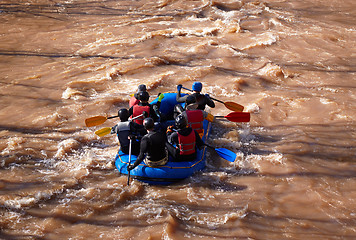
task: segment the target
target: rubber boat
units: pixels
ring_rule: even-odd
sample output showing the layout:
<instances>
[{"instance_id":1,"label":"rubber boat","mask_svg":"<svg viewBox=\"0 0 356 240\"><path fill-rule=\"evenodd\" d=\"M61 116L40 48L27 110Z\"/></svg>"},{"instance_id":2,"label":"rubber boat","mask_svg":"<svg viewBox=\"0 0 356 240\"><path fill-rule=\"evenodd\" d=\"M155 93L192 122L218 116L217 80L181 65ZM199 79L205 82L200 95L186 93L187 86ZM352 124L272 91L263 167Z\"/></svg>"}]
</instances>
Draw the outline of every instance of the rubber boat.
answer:
<instances>
[{"instance_id":1,"label":"rubber boat","mask_svg":"<svg viewBox=\"0 0 356 240\"><path fill-rule=\"evenodd\" d=\"M206 165L206 146L201 150L197 150L197 156L195 160L190 162L173 162L172 156L169 156L169 160L166 165L159 167L149 167L143 162L134 169L130 171L130 177L149 184L158 185L166 185L174 183L190 177L195 173L204 169ZM173 110L175 105L177 104L176 99L176 93L164 93L164 97L161 102L160 111L167 116L167 119L173 119ZM115 165L121 174L128 175L127 167L129 163L129 155L119 151L115 158ZM204 120L203 124L204 128L202 139L205 143L208 138L211 130L211 122ZM165 128L170 125L174 125L174 120L168 120L162 123ZM131 164L137 159L137 155L131 155ZM157 98L151 102L153 104L157 102Z\"/></svg>"}]
</instances>

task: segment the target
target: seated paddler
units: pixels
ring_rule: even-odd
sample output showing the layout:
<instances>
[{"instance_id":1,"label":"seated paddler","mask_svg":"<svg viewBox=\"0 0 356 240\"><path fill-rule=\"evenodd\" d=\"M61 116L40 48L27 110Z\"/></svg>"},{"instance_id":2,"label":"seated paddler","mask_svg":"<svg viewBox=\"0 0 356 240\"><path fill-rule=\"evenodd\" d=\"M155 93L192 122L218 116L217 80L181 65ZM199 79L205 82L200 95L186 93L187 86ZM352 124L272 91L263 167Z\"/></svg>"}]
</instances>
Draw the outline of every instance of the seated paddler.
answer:
<instances>
[{"instance_id":1,"label":"seated paddler","mask_svg":"<svg viewBox=\"0 0 356 240\"><path fill-rule=\"evenodd\" d=\"M197 148L201 149L204 147L204 143L197 132L187 125L187 119L182 115L178 115L175 120L175 126L177 129L176 131L172 125L167 128L167 136L168 140L167 147L169 154L175 159L173 160L179 162L184 161L194 161L196 158L196 152Z\"/></svg>"},{"instance_id":2,"label":"seated paddler","mask_svg":"<svg viewBox=\"0 0 356 240\"><path fill-rule=\"evenodd\" d=\"M184 108L180 106L182 105L177 104L175 107L175 115L183 115L187 120L187 124L195 130L202 136L204 131L203 128L203 123L204 119L208 118L209 114L205 111L198 109L197 108L198 104L197 103L194 95L189 95L186 99Z\"/></svg>"},{"instance_id":3,"label":"seated paddler","mask_svg":"<svg viewBox=\"0 0 356 240\"><path fill-rule=\"evenodd\" d=\"M215 104L211 99L209 95L210 94L201 94L201 93L203 86L201 82L194 82L192 85L192 89L193 93L188 95L182 96L181 97L181 92L182 86L180 83L177 87L177 91L176 100L178 103L183 103L185 102L187 97L190 96L194 96L196 100L197 105L198 103L197 109L204 110L207 104L210 108L214 108L215 106Z\"/></svg>"},{"instance_id":4,"label":"seated paddler","mask_svg":"<svg viewBox=\"0 0 356 240\"><path fill-rule=\"evenodd\" d=\"M140 115L145 112L146 114L143 116L135 119L134 121L139 124L143 124L143 122L144 118L149 117L153 119L155 121L160 121L161 115L159 109L161 101L165 95L161 94L160 95L157 104L153 105L148 102L150 97L148 92L147 91L143 91L138 94L139 103L135 105L132 106L129 110L129 115L133 118L134 118Z\"/></svg>"},{"instance_id":5,"label":"seated paddler","mask_svg":"<svg viewBox=\"0 0 356 240\"><path fill-rule=\"evenodd\" d=\"M132 139L132 154L137 155L138 155L140 147L140 142L139 142L142 136L144 136L147 132L144 127L144 126L128 120L129 118L129 114L127 108L123 108L118 111L118 115L120 119L120 122L115 125L111 130L111 134L117 134L118 139L120 144L120 150L124 153L129 154L129 150L130 138Z\"/></svg>"},{"instance_id":6,"label":"seated paddler","mask_svg":"<svg viewBox=\"0 0 356 240\"><path fill-rule=\"evenodd\" d=\"M129 108L130 108L135 105L136 105L140 102L139 97L138 97L141 92L146 92L147 90L146 85L142 84L141 83L138 87L137 92L133 94L133 95L130 99L129 104Z\"/></svg>"},{"instance_id":7,"label":"seated paddler","mask_svg":"<svg viewBox=\"0 0 356 240\"><path fill-rule=\"evenodd\" d=\"M162 166L166 164L168 160L168 155L166 147L167 138L165 132L159 131L154 131L154 120L151 118L147 118L143 120L143 124L148 133L142 137L140 147L140 152L135 162L127 167L127 170L130 171L139 165L144 160L145 164L151 167L157 167Z\"/></svg>"}]
</instances>

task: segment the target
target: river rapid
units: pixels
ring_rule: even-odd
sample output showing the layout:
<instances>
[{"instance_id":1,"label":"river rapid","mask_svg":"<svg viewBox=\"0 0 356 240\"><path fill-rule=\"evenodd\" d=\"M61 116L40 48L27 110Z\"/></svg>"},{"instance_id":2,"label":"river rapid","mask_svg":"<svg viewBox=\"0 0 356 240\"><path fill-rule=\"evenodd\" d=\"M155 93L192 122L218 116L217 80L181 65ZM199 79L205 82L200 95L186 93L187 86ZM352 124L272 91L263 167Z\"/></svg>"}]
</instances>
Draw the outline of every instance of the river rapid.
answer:
<instances>
[{"instance_id":1,"label":"river rapid","mask_svg":"<svg viewBox=\"0 0 356 240\"><path fill-rule=\"evenodd\" d=\"M356 239L356 107L356 0L243 0L239 1L225 0L98 1L92 0L2 0L0 4L0 239L283 239ZM146 84L150 95L175 91L178 84L190 88L194 80L203 82L203 92L223 101L231 101L243 105L251 115L251 123L236 123L223 119L215 119L209 144L234 151L238 155L235 163L227 162L209 148L206 169L183 182L168 186L150 186L134 180L127 187L127 176L120 175L113 162L118 146L117 136L110 135L100 138L93 133L96 129L115 126L117 119L110 119L100 126L87 128L84 119L94 116L114 116L120 108L128 107L128 100L139 84ZM226 115L231 111L217 101L216 108L207 109L212 115Z\"/></svg>"}]
</instances>

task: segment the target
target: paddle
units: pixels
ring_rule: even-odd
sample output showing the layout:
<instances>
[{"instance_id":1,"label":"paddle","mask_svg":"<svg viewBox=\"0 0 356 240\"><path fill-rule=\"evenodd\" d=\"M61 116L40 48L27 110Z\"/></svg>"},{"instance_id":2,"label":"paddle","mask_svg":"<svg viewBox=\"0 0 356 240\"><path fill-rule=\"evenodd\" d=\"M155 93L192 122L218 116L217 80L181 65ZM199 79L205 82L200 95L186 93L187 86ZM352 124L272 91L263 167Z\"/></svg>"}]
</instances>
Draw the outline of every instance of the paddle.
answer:
<instances>
[{"instance_id":1,"label":"paddle","mask_svg":"<svg viewBox=\"0 0 356 240\"><path fill-rule=\"evenodd\" d=\"M100 129L96 131L95 132L96 135L100 137L102 137L110 133L112 128L110 127L107 127Z\"/></svg>"},{"instance_id":2,"label":"paddle","mask_svg":"<svg viewBox=\"0 0 356 240\"><path fill-rule=\"evenodd\" d=\"M213 149L217 152L219 156L227 160L227 161L234 162L237 156L235 153L227 149L223 148L216 148L211 146L207 144L203 144L206 146Z\"/></svg>"},{"instance_id":3,"label":"paddle","mask_svg":"<svg viewBox=\"0 0 356 240\"><path fill-rule=\"evenodd\" d=\"M113 116L109 117L101 116L95 116L87 119L85 119L85 123L87 127L91 127L103 124L107 119L110 119L115 118L120 116Z\"/></svg>"},{"instance_id":4,"label":"paddle","mask_svg":"<svg viewBox=\"0 0 356 240\"><path fill-rule=\"evenodd\" d=\"M250 113L248 112L232 112L225 116L215 116L215 118L225 118L229 120L229 121L236 122L249 122L250 120Z\"/></svg>"},{"instance_id":5,"label":"paddle","mask_svg":"<svg viewBox=\"0 0 356 240\"><path fill-rule=\"evenodd\" d=\"M110 133L112 128L110 127L106 127L101 129L100 129L96 131L95 130L95 134L99 136L100 137L104 136ZM131 121L138 118L142 116L144 116L144 112L143 114L137 116L129 120Z\"/></svg>"},{"instance_id":6,"label":"paddle","mask_svg":"<svg viewBox=\"0 0 356 240\"><path fill-rule=\"evenodd\" d=\"M205 119L210 122L213 122L215 118L225 118L229 120L229 121L236 122L249 122L250 120L250 113L248 112L232 112L225 116L213 116L212 114L208 113L207 117Z\"/></svg>"},{"instance_id":7,"label":"paddle","mask_svg":"<svg viewBox=\"0 0 356 240\"><path fill-rule=\"evenodd\" d=\"M132 156L131 152L132 144L132 140L130 137L129 150L129 161L128 166L132 165L131 164L131 154ZM128 177L127 184L129 187L130 183L130 169L128 172Z\"/></svg>"},{"instance_id":8,"label":"paddle","mask_svg":"<svg viewBox=\"0 0 356 240\"><path fill-rule=\"evenodd\" d=\"M224 104L226 108L230 109L230 110L238 112L242 112L244 108L245 107L241 105L233 102L224 102L220 100L216 99L212 97L210 97L211 99ZM184 89L192 92L193 90L183 87L182 88Z\"/></svg>"}]
</instances>

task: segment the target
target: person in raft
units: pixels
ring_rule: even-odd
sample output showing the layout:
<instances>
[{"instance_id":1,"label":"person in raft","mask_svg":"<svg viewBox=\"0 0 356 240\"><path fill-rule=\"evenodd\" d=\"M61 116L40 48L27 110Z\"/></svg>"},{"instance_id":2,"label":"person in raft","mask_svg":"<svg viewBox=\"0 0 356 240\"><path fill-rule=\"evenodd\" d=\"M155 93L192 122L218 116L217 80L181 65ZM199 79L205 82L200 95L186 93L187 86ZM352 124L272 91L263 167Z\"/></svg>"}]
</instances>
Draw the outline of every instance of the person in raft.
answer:
<instances>
[{"instance_id":1,"label":"person in raft","mask_svg":"<svg viewBox=\"0 0 356 240\"><path fill-rule=\"evenodd\" d=\"M145 112L146 114L134 120L137 123L142 125L145 118L149 117L153 118L154 121L159 121L160 117L159 106L164 96L163 94L160 94L158 100L157 105L152 105L148 103L149 97L149 93L147 92L140 92L138 95L139 103L135 105L132 106L129 110L129 115L133 118L138 116L144 113Z\"/></svg>"},{"instance_id":2,"label":"person in raft","mask_svg":"<svg viewBox=\"0 0 356 240\"><path fill-rule=\"evenodd\" d=\"M181 92L182 86L180 83L177 87L177 91L176 100L178 103L183 103L185 102L187 97L192 95L196 98L197 104L198 104L197 109L201 110L205 110L206 105L207 105L212 108L215 108L215 104L210 98L208 94L203 95L201 94L202 88L203 87L201 82L194 82L192 86L192 90L195 92L189 95L181 96Z\"/></svg>"},{"instance_id":3,"label":"person in raft","mask_svg":"<svg viewBox=\"0 0 356 240\"><path fill-rule=\"evenodd\" d=\"M174 131L173 128L175 126L169 126L167 129L167 133L168 143L166 144L169 154L175 159L173 160L179 162L184 161L194 161L196 158L196 152L197 148L202 149L204 145L204 143L201 139L197 131L193 130L192 128L188 126L186 118L182 115L178 115L175 120L175 125L178 129L178 131Z\"/></svg>"},{"instance_id":4,"label":"person in raft","mask_svg":"<svg viewBox=\"0 0 356 240\"><path fill-rule=\"evenodd\" d=\"M181 107L178 103L175 107L175 114L184 116L187 120L187 124L200 134L200 136L202 136L204 131L203 128L203 120L208 118L209 114L205 111L198 109L197 110L198 104L194 95L188 95L185 102L185 108Z\"/></svg>"},{"instance_id":5,"label":"person in raft","mask_svg":"<svg viewBox=\"0 0 356 240\"><path fill-rule=\"evenodd\" d=\"M130 108L135 105L137 105L140 101L138 96L139 94L139 93L148 91L147 90L146 85L142 84L141 83L138 87L138 89L136 93L134 93L134 94L130 99L129 104L129 108Z\"/></svg>"},{"instance_id":6,"label":"person in raft","mask_svg":"<svg viewBox=\"0 0 356 240\"><path fill-rule=\"evenodd\" d=\"M147 132L143 125L141 125L131 121L128 121L129 117L129 114L127 108L123 108L118 111L118 115L120 119L120 122L113 127L112 126L111 134L117 134L118 139L120 144L120 149L123 153L128 154L129 154L129 149L130 139L132 140L132 144L131 148L132 154L137 155L139 154L140 148L140 141L139 143L140 138L146 134L147 134Z\"/></svg>"},{"instance_id":7,"label":"person in raft","mask_svg":"<svg viewBox=\"0 0 356 240\"><path fill-rule=\"evenodd\" d=\"M167 140L165 132L159 131L154 131L154 120L151 118L145 118L143 124L148 133L142 138L140 146L140 152L135 162L131 165L127 166L127 170L130 171L139 165L144 160L145 164L151 167L156 167L165 165L168 161L168 153L166 148L166 144Z\"/></svg>"}]
</instances>

